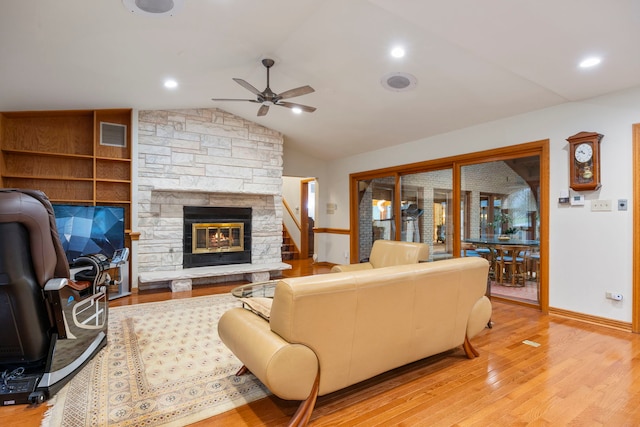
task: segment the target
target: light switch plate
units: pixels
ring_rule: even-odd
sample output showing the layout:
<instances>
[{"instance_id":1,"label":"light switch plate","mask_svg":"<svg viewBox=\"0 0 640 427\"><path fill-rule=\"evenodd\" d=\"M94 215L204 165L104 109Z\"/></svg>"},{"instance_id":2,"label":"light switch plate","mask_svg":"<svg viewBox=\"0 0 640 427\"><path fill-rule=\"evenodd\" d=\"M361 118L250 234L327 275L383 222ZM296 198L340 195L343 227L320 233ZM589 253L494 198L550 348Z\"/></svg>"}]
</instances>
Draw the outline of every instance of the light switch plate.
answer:
<instances>
[{"instance_id":1,"label":"light switch plate","mask_svg":"<svg viewBox=\"0 0 640 427\"><path fill-rule=\"evenodd\" d=\"M592 201L591 202L591 211L611 211L612 209L611 204L611 200L594 200Z\"/></svg>"}]
</instances>

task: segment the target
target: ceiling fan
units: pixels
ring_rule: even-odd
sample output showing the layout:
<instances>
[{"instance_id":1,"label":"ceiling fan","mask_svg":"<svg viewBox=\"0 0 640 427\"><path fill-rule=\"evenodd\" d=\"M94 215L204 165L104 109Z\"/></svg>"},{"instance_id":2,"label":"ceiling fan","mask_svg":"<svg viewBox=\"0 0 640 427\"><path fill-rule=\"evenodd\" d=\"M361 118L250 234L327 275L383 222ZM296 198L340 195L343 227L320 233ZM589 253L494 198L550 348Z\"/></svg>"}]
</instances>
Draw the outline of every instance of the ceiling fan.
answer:
<instances>
[{"instance_id":1,"label":"ceiling fan","mask_svg":"<svg viewBox=\"0 0 640 427\"><path fill-rule=\"evenodd\" d=\"M257 116L262 116L266 115L271 105L275 105L293 109L296 108L306 112L314 112L316 108L295 103L283 101L282 100L299 96L314 92L314 89L310 86L306 85L277 94L272 91L269 86L269 71L276 61L266 58L261 61L267 70L267 87L261 92L245 80L238 78L233 78L233 80L257 96L257 99L234 99L212 98L213 101L247 101L262 104L258 111Z\"/></svg>"}]
</instances>

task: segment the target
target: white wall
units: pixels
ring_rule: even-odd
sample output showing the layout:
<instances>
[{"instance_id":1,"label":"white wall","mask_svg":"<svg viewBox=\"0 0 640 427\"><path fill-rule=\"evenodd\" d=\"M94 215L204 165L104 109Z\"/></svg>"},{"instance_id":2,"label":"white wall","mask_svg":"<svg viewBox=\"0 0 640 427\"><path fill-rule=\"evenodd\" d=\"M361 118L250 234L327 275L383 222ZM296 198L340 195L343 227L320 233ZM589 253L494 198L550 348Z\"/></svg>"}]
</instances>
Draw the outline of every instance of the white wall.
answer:
<instances>
[{"instance_id":1,"label":"white wall","mask_svg":"<svg viewBox=\"0 0 640 427\"><path fill-rule=\"evenodd\" d=\"M612 95L566 104L388 148L330 162L320 183L318 227L349 229L349 174L364 171L546 139L550 139L550 228L549 303L553 307L631 323L632 307L632 124L640 122L640 87ZM601 146L602 187L596 191L582 193L588 201L584 207L569 207L556 203L562 189L569 189L567 138L581 131L594 131L604 135ZM343 235L327 234L318 240L319 261L345 263L344 253L349 251L349 239ZM590 201L596 199L611 199L615 204L612 212L590 212ZM622 293L625 300L618 302L605 299L605 292L610 290ZM629 199L629 211L616 211L617 199ZM330 215L322 211L328 202L337 204L336 214Z\"/></svg>"},{"instance_id":2,"label":"white wall","mask_svg":"<svg viewBox=\"0 0 640 427\"><path fill-rule=\"evenodd\" d=\"M314 227L327 227L326 202L319 197L324 188L324 184L327 180L327 172L328 162L315 158L288 146L285 137L283 164L283 175L289 177L312 178L316 178L316 196L315 205L316 209L314 221ZM319 245L326 253L326 248L332 245L318 244L326 239L325 233L316 233L314 237L314 253L318 253ZM323 260L319 255L318 260ZM343 257L341 263L345 263ZM347 247L349 246L347 237ZM348 207L346 213L348 216Z\"/></svg>"},{"instance_id":3,"label":"white wall","mask_svg":"<svg viewBox=\"0 0 640 427\"><path fill-rule=\"evenodd\" d=\"M299 177L303 178L308 177L313 177L321 179L325 176L327 168L327 164L325 161L308 156L308 155L293 148L288 145L285 137L283 153L284 158L283 167L283 176Z\"/></svg>"}]
</instances>

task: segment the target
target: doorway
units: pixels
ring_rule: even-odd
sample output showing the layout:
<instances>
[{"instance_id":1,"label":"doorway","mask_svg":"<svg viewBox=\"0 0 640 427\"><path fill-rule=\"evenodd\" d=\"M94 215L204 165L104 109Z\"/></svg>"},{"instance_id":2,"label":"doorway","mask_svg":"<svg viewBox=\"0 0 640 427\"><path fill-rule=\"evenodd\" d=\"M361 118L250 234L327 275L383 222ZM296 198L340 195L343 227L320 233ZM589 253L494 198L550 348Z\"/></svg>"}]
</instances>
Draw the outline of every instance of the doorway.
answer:
<instances>
[{"instance_id":1,"label":"doorway","mask_svg":"<svg viewBox=\"0 0 640 427\"><path fill-rule=\"evenodd\" d=\"M316 187L317 181L313 178L301 180L301 238L301 252L300 257L304 259L313 257L315 250L315 243L314 232L316 213L315 203L316 199Z\"/></svg>"}]
</instances>

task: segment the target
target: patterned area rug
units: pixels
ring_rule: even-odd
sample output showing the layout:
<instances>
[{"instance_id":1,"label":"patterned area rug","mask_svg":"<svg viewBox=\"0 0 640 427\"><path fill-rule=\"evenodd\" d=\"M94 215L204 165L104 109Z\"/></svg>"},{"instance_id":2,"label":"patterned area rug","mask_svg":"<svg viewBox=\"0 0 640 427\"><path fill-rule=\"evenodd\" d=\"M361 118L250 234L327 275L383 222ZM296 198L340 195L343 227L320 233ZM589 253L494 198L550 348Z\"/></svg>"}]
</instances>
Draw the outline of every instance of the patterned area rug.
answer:
<instances>
[{"instance_id":1,"label":"patterned area rug","mask_svg":"<svg viewBox=\"0 0 640 427\"><path fill-rule=\"evenodd\" d=\"M53 407L49 409L42 426L84 427L89 426L180 426L199 421L268 395L268 390L252 375L234 376L241 364L219 339L216 326L221 315L230 308L240 306L238 299L227 294L111 308L109 314L108 345L52 399Z\"/></svg>"}]
</instances>

